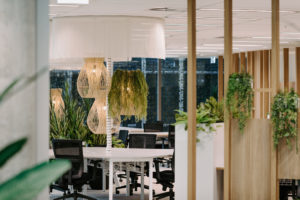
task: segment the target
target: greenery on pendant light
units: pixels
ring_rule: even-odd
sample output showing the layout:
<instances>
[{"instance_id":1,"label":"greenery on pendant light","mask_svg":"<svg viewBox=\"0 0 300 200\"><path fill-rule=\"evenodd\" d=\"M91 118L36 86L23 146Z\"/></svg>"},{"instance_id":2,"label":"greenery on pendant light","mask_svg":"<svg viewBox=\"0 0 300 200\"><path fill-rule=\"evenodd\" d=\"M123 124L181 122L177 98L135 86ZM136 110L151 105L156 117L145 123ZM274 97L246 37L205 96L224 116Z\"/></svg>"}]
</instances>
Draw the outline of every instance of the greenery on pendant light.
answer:
<instances>
[{"instance_id":1,"label":"greenery on pendant light","mask_svg":"<svg viewBox=\"0 0 300 200\"><path fill-rule=\"evenodd\" d=\"M148 86L144 77L144 74L139 70L132 71L124 70L116 70L112 78L111 89L108 96L109 108L109 112L112 118L118 118L122 115L125 116L125 120L129 118L134 115L136 120L146 119L147 115L147 106Z\"/></svg>"},{"instance_id":2,"label":"greenery on pendant light","mask_svg":"<svg viewBox=\"0 0 300 200\"><path fill-rule=\"evenodd\" d=\"M251 116L252 109L253 105L253 99L254 93L252 87L253 78L247 73L232 73L229 78L227 91L226 106L231 115L233 119L237 119L238 121L239 129L242 134L243 131L247 121Z\"/></svg>"},{"instance_id":3,"label":"greenery on pendant light","mask_svg":"<svg viewBox=\"0 0 300 200\"><path fill-rule=\"evenodd\" d=\"M274 98L274 100L271 109L271 118L273 126L274 131L273 132L273 140L274 146L276 149L278 145L281 140L285 141L289 148L291 149L291 139L295 138L297 143L298 132L297 131L298 97L298 96L293 89L289 92L279 92ZM296 143L296 148L298 152L298 146Z\"/></svg>"},{"instance_id":4,"label":"greenery on pendant light","mask_svg":"<svg viewBox=\"0 0 300 200\"><path fill-rule=\"evenodd\" d=\"M63 160L55 160L51 162L46 161L24 170L20 172L16 175L1 183L0 184L0 200L19 200L20 198L23 200L31 200L36 198L42 190L49 186L49 184L58 179L65 172L70 169L71 165L69 161ZM37 79L40 75L47 70L43 69L38 72L34 75L26 79L22 77L16 79L11 83L2 91L0 93L0 104L7 100L18 92L21 91ZM1 149L0 150L0 167L3 167L7 162L9 160L21 150L27 142L27 138L22 138L14 142Z\"/></svg>"}]
</instances>

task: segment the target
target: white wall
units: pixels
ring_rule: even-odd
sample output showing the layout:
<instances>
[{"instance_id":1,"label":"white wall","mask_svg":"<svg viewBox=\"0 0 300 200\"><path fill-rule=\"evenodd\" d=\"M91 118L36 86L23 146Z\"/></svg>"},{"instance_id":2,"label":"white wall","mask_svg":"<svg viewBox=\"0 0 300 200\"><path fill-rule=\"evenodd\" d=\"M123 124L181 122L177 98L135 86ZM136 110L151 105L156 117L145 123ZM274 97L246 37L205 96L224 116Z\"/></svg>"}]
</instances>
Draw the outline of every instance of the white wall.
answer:
<instances>
[{"instance_id":1,"label":"white wall","mask_svg":"<svg viewBox=\"0 0 300 200\"><path fill-rule=\"evenodd\" d=\"M35 73L41 67L47 67L48 63L48 0L0 0L0 92L14 79L22 75L27 77ZM46 72L37 84L32 84L5 102L0 107L0 148L1 148L13 141L22 137L28 137L28 143L20 153L7 163L5 167L1 169L0 181L5 180L25 168L32 165L38 161L47 159L48 139L48 128L49 124L48 120L49 86L49 77ZM47 199L47 195L40 198ZM41 11L38 14L37 10Z\"/></svg>"}]
</instances>

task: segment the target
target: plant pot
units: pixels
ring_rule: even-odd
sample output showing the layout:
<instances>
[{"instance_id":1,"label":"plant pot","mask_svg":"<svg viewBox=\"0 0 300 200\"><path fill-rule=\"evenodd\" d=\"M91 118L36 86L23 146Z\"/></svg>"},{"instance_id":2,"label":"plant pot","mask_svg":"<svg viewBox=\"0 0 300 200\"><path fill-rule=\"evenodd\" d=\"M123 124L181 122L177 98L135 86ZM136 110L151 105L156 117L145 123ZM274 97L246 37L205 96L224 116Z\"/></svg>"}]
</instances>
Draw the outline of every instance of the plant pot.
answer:
<instances>
[{"instance_id":1,"label":"plant pot","mask_svg":"<svg viewBox=\"0 0 300 200\"><path fill-rule=\"evenodd\" d=\"M217 123L213 126L215 127L215 131L210 133L198 132L197 137L201 141L197 143L196 150L196 177L197 181L196 190L196 199L210 199L208 200L218 199L219 194L218 193L216 181L216 165L224 165L224 144L224 124L222 123ZM187 193L188 161L187 157L188 139L188 134L183 125L177 125L175 129L175 186L176 188L175 199L186 199Z\"/></svg>"}]
</instances>

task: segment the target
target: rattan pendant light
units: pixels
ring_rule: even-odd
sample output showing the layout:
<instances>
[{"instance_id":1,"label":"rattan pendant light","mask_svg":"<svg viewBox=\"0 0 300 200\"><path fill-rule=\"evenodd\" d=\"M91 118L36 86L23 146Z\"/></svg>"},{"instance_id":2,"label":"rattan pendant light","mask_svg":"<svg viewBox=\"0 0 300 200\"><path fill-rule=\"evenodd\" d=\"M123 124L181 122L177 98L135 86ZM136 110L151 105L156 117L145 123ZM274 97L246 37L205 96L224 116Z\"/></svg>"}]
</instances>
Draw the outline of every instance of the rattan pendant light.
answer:
<instances>
[{"instance_id":1,"label":"rattan pendant light","mask_svg":"<svg viewBox=\"0 0 300 200\"><path fill-rule=\"evenodd\" d=\"M95 134L106 134L106 126L107 104L106 97L110 89L111 81L110 75L104 64L104 58L86 58L85 63L82 69L79 74L77 81L77 88L80 95L84 98L95 98L95 101L88 115L87 122L89 129Z\"/></svg>"},{"instance_id":2,"label":"rattan pendant light","mask_svg":"<svg viewBox=\"0 0 300 200\"><path fill-rule=\"evenodd\" d=\"M87 122L89 129L95 134L106 134L106 116L107 110L106 95L105 93L101 95L98 96L100 97L95 98L95 101L88 115Z\"/></svg>"},{"instance_id":3,"label":"rattan pendant light","mask_svg":"<svg viewBox=\"0 0 300 200\"><path fill-rule=\"evenodd\" d=\"M64 103L62 96L62 90L61 88L57 88L55 89L51 89L50 92L51 102L53 107L51 108L53 108L57 118L62 118L64 114L64 110L63 112L65 106Z\"/></svg>"},{"instance_id":4,"label":"rattan pendant light","mask_svg":"<svg viewBox=\"0 0 300 200\"><path fill-rule=\"evenodd\" d=\"M110 76L104 64L104 58L85 58L85 63L79 74L77 81L77 89L81 97L86 98L93 98L97 97L101 94L107 92L110 87Z\"/></svg>"}]
</instances>

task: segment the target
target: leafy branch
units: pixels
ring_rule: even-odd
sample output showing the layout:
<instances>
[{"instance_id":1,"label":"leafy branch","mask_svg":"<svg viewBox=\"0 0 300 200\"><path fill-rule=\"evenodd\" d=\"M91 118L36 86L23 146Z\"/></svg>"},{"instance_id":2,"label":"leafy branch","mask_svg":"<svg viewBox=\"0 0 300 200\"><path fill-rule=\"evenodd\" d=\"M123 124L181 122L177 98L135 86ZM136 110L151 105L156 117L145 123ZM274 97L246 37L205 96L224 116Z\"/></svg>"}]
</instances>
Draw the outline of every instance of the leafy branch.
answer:
<instances>
[{"instance_id":1,"label":"leafy branch","mask_svg":"<svg viewBox=\"0 0 300 200\"><path fill-rule=\"evenodd\" d=\"M296 142L297 142L297 137L298 135L297 130L297 126L298 100L298 96L293 89L291 92L279 92L274 98L274 99L271 110L271 118L273 126L274 131L273 132L273 140L274 146L276 149L278 145L281 140L285 140L286 143L291 150L291 139L296 138ZM296 149L298 152L298 145L296 144Z\"/></svg>"},{"instance_id":2,"label":"leafy branch","mask_svg":"<svg viewBox=\"0 0 300 200\"><path fill-rule=\"evenodd\" d=\"M226 106L233 119L238 119L239 129L242 134L247 121L251 116L252 109L253 103L253 99L254 93L252 87L252 77L247 73L235 73L230 75L228 85L227 91Z\"/></svg>"}]
</instances>

